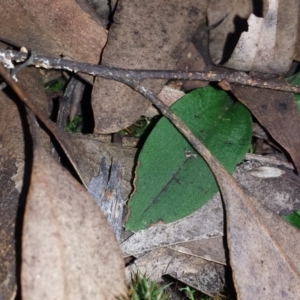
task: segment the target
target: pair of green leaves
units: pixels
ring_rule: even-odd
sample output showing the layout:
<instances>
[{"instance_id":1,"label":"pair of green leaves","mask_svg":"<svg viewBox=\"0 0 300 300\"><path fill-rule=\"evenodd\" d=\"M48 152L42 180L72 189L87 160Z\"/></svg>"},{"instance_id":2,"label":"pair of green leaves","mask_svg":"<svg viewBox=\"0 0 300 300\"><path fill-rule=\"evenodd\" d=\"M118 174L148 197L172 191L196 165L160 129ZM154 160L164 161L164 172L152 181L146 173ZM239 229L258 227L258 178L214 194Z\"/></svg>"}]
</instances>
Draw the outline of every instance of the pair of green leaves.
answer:
<instances>
[{"instance_id":1,"label":"pair of green leaves","mask_svg":"<svg viewBox=\"0 0 300 300\"><path fill-rule=\"evenodd\" d=\"M206 163L172 124L168 119L162 118L155 127L148 138L139 156L139 163L135 182L136 190L129 204L131 213L130 217L126 225L126 229L135 231L147 228L152 224L160 222L168 223L187 216L202 206L219 190L213 174ZM222 90L211 87L205 87L191 92L173 105L172 109L189 127L192 131L210 150L214 156L218 158L228 171L232 173L237 165L244 157L249 147L252 134L252 124L250 112L240 103L236 101L228 94Z\"/></svg>"}]
</instances>

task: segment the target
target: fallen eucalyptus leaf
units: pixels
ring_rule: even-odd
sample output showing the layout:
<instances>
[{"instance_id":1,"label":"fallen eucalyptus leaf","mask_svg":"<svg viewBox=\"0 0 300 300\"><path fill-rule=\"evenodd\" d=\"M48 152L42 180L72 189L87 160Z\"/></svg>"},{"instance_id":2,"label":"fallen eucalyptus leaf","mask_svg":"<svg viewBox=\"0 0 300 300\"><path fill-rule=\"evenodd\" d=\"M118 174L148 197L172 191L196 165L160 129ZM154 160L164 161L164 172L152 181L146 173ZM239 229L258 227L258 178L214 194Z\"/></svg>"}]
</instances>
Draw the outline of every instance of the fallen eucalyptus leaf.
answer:
<instances>
[{"instance_id":1,"label":"fallen eucalyptus leaf","mask_svg":"<svg viewBox=\"0 0 300 300\"><path fill-rule=\"evenodd\" d=\"M210 261L217 262L215 263L226 265L226 258L224 249L223 245L223 241L224 237L221 236L212 237L207 239L197 240L177 244L167 247L181 253L189 255L194 256Z\"/></svg>"},{"instance_id":2,"label":"fallen eucalyptus leaf","mask_svg":"<svg viewBox=\"0 0 300 300\"><path fill-rule=\"evenodd\" d=\"M126 297L127 291L124 274L124 264L119 247L112 229L108 224L104 215L94 201L80 184L66 171L51 158L37 142L34 157L30 188L27 199L23 230L22 257L22 269L21 278L23 298L32 300L49 299L114 299L118 297Z\"/></svg>"}]
</instances>

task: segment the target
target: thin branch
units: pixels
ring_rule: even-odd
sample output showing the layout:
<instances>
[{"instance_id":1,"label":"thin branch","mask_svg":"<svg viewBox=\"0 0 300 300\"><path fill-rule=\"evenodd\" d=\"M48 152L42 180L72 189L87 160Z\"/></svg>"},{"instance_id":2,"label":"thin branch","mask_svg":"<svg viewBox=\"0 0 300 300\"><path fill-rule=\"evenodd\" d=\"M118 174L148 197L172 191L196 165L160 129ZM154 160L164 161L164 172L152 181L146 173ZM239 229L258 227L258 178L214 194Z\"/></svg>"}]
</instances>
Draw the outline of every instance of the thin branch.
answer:
<instances>
[{"instance_id":1,"label":"thin branch","mask_svg":"<svg viewBox=\"0 0 300 300\"><path fill-rule=\"evenodd\" d=\"M53 58L45 56L41 56L35 55L33 58L33 66L49 69L52 68L65 70L76 73L85 73L95 76L99 76L108 79L120 81L132 85L136 85L143 80L147 79L186 80L199 80L217 82L225 81L231 83L269 89L296 93L300 93L300 86L294 86L274 80L264 80L252 77L243 72L233 72L229 71L218 72L214 71L200 72L189 72L166 70L140 70L126 69L113 67L102 65L96 65L68 60L60 58ZM20 62L24 61L28 58L28 54L16 51L8 50L0 50L0 61L8 68L14 68L13 61Z\"/></svg>"}]
</instances>

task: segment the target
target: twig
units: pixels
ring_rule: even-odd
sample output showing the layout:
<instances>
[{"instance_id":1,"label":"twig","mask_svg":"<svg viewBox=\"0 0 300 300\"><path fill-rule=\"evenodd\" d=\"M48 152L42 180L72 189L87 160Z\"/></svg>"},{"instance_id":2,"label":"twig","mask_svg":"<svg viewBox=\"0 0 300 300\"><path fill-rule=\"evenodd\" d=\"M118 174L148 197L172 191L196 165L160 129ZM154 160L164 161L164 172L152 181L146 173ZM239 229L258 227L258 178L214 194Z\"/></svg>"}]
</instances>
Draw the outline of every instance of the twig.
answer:
<instances>
[{"instance_id":1,"label":"twig","mask_svg":"<svg viewBox=\"0 0 300 300\"><path fill-rule=\"evenodd\" d=\"M136 86L141 81L145 79L188 80L199 80L217 82L225 80L230 83L234 83L261 88L277 90L296 93L300 93L300 86L295 86L275 81L277 80L264 80L252 77L243 72L232 72L228 71L218 72L214 71L202 72L187 72L167 70L141 70L125 69L101 65L96 65L68 60L57 58L53 58L45 56L40 56L36 55L33 59L33 66L49 69L52 68L57 69L61 69L76 73L84 73L109 79L116 80ZM28 54L16 51L8 50L0 50L0 61L8 68L14 68L13 61L20 62L24 61L28 58Z\"/></svg>"}]
</instances>

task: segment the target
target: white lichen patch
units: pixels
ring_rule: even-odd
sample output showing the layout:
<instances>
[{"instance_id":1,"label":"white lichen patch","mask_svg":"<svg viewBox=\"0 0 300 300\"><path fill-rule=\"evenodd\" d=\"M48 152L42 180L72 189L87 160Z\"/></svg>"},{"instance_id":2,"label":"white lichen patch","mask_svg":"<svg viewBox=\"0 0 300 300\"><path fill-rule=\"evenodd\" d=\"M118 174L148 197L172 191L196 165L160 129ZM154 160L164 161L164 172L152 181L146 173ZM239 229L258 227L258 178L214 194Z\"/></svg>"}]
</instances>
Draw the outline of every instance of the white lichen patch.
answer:
<instances>
[{"instance_id":1,"label":"white lichen patch","mask_svg":"<svg viewBox=\"0 0 300 300\"><path fill-rule=\"evenodd\" d=\"M3 63L4 67L9 69L13 69L14 68L14 64L12 62L11 57L7 55L4 53L0 53L0 62Z\"/></svg>"},{"instance_id":2,"label":"white lichen patch","mask_svg":"<svg viewBox=\"0 0 300 300\"><path fill-rule=\"evenodd\" d=\"M45 59L42 59L37 63L34 65L39 68L52 69L52 65L51 67L49 60Z\"/></svg>"}]
</instances>

